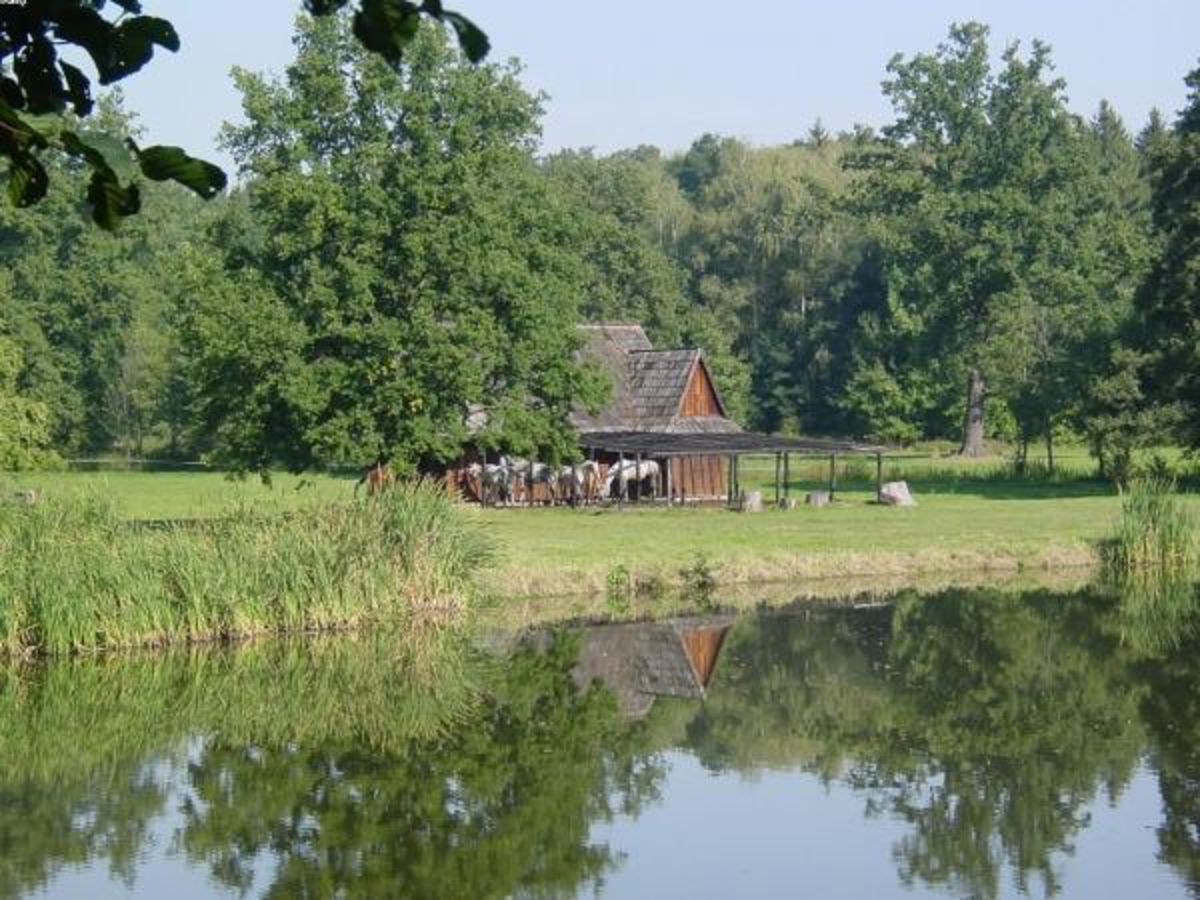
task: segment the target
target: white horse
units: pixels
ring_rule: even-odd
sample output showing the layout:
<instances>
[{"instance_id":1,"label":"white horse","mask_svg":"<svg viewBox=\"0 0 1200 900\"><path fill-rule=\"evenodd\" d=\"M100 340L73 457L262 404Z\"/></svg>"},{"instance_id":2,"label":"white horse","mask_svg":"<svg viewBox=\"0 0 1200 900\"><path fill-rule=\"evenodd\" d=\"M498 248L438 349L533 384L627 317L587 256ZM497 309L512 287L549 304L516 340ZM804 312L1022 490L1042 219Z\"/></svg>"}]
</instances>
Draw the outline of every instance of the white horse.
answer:
<instances>
[{"instance_id":1,"label":"white horse","mask_svg":"<svg viewBox=\"0 0 1200 900\"><path fill-rule=\"evenodd\" d=\"M512 470L504 464L481 464L477 462L471 464L467 471L479 484L480 501L485 505L493 505L498 501L503 504L511 502L513 477Z\"/></svg>"},{"instance_id":2,"label":"white horse","mask_svg":"<svg viewBox=\"0 0 1200 900\"><path fill-rule=\"evenodd\" d=\"M599 492L600 476L600 465L593 461L586 461L573 465L564 465L558 470L557 477L560 499L567 499L573 506L581 501L585 503L594 502Z\"/></svg>"},{"instance_id":3,"label":"white horse","mask_svg":"<svg viewBox=\"0 0 1200 900\"><path fill-rule=\"evenodd\" d=\"M605 484L605 496L610 497L619 495L622 478L623 479L627 496L633 497L634 486L637 485L637 497L648 496L654 498L660 471L659 463L653 460L643 460L640 464L635 460L626 460L609 468Z\"/></svg>"},{"instance_id":4,"label":"white horse","mask_svg":"<svg viewBox=\"0 0 1200 900\"><path fill-rule=\"evenodd\" d=\"M524 489L524 498L531 503L537 485L545 485L551 506L556 502L558 490L558 472L547 464L535 461L531 462L521 458L503 456L500 463L511 468L514 484Z\"/></svg>"}]
</instances>

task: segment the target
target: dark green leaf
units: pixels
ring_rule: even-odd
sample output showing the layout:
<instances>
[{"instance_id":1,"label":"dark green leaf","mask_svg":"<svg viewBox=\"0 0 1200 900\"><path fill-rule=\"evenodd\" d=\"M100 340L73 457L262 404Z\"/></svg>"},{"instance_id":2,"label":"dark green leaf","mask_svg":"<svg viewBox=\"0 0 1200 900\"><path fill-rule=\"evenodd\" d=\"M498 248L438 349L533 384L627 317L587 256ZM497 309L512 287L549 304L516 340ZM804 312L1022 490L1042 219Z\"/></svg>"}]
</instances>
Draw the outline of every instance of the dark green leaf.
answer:
<instances>
[{"instance_id":1,"label":"dark green leaf","mask_svg":"<svg viewBox=\"0 0 1200 900\"><path fill-rule=\"evenodd\" d=\"M225 173L213 164L190 156L179 147L165 146L154 146L139 150L133 145L143 173L146 177L157 181L172 180L190 189L207 200L215 196L226 186L227 180Z\"/></svg>"},{"instance_id":2,"label":"dark green leaf","mask_svg":"<svg viewBox=\"0 0 1200 900\"><path fill-rule=\"evenodd\" d=\"M490 42L486 35L481 29L468 19L457 13L446 11L443 18L451 24L457 34L460 46L469 60L474 63L478 63L486 57L490 49Z\"/></svg>"},{"instance_id":3,"label":"dark green leaf","mask_svg":"<svg viewBox=\"0 0 1200 900\"><path fill-rule=\"evenodd\" d=\"M44 135L5 102L0 101L0 124L6 127L0 128L0 151L11 157L26 152L30 149L47 147L48 142Z\"/></svg>"},{"instance_id":4,"label":"dark green leaf","mask_svg":"<svg viewBox=\"0 0 1200 900\"><path fill-rule=\"evenodd\" d=\"M121 23L115 30L111 43L112 57L107 67L99 67L102 84L109 84L139 70L152 58L155 44L173 52L178 50L180 45L178 35L170 22L164 19L146 16L139 16Z\"/></svg>"},{"instance_id":5,"label":"dark green leaf","mask_svg":"<svg viewBox=\"0 0 1200 900\"><path fill-rule=\"evenodd\" d=\"M347 4L348 0L304 0L305 7L309 13L315 16L326 16L334 13L341 9Z\"/></svg>"},{"instance_id":6,"label":"dark green leaf","mask_svg":"<svg viewBox=\"0 0 1200 900\"><path fill-rule=\"evenodd\" d=\"M86 159L93 168L104 167L119 180L130 180L136 173L129 147L122 139L98 132L90 132L82 135L68 131L63 131L61 137L65 149L72 155Z\"/></svg>"},{"instance_id":7,"label":"dark green leaf","mask_svg":"<svg viewBox=\"0 0 1200 900\"><path fill-rule=\"evenodd\" d=\"M14 58L13 71L24 92L27 108L33 113L56 112L62 110L65 91L62 80L56 65L57 57L53 44L44 37L39 37Z\"/></svg>"},{"instance_id":8,"label":"dark green leaf","mask_svg":"<svg viewBox=\"0 0 1200 900\"><path fill-rule=\"evenodd\" d=\"M141 3L137 0L113 0L114 3L119 6L127 12L133 14L140 14L142 10Z\"/></svg>"},{"instance_id":9,"label":"dark green leaf","mask_svg":"<svg viewBox=\"0 0 1200 900\"><path fill-rule=\"evenodd\" d=\"M47 192L48 182L47 172L35 156L27 152L10 155L9 160L7 191L11 202L18 207L27 207L41 200Z\"/></svg>"},{"instance_id":10,"label":"dark green leaf","mask_svg":"<svg viewBox=\"0 0 1200 900\"><path fill-rule=\"evenodd\" d=\"M140 193L136 184L123 186L110 171L107 175L100 169L96 169L93 173L87 192L88 202L92 205L93 219L101 228L111 231L116 229L124 217L137 214L140 210Z\"/></svg>"},{"instance_id":11,"label":"dark green leaf","mask_svg":"<svg viewBox=\"0 0 1200 900\"><path fill-rule=\"evenodd\" d=\"M54 28L54 34L59 40L75 44L87 51L101 76L101 83L109 83L104 80L106 74L114 68L116 61L114 42L115 28L94 9L88 6L72 6L63 11L59 16Z\"/></svg>"},{"instance_id":12,"label":"dark green leaf","mask_svg":"<svg viewBox=\"0 0 1200 900\"><path fill-rule=\"evenodd\" d=\"M76 67L68 63L60 61L59 65L66 79L67 87L67 95L77 116L84 117L90 114L94 106L91 95L90 82L86 75Z\"/></svg>"},{"instance_id":13,"label":"dark green leaf","mask_svg":"<svg viewBox=\"0 0 1200 900\"><path fill-rule=\"evenodd\" d=\"M25 100L19 84L13 79L9 77L2 77L0 80L0 97L14 109L22 109L25 105Z\"/></svg>"},{"instance_id":14,"label":"dark green leaf","mask_svg":"<svg viewBox=\"0 0 1200 900\"><path fill-rule=\"evenodd\" d=\"M420 20L419 8L405 0L363 0L362 7L355 15L353 25L354 34L366 48L381 55L395 66L400 62L404 50L416 35Z\"/></svg>"}]
</instances>

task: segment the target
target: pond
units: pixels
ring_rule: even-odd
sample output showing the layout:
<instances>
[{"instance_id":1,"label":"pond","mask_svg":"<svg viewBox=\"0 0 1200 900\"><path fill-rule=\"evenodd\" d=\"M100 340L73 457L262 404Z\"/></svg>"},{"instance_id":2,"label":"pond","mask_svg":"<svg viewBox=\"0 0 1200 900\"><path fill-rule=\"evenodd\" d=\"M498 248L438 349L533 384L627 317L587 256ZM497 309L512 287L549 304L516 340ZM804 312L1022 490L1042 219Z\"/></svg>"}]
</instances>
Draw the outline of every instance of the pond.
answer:
<instances>
[{"instance_id":1,"label":"pond","mask_svg":"<svg viewBox=\"0 0 1200 900\"><path fill-rule=\"evenodd\" d=\"M1144 641L1105 592L947 590L931 595L901 592L882 605L815 609L801 607L530 633L467 635L433 627L400 640L384 635L265 642L234 649L87 659L0 670L0 897L481 897L517 895L644 897L1200 897L1200 657L1196 640Z\"/></svg>"}]
</instances>

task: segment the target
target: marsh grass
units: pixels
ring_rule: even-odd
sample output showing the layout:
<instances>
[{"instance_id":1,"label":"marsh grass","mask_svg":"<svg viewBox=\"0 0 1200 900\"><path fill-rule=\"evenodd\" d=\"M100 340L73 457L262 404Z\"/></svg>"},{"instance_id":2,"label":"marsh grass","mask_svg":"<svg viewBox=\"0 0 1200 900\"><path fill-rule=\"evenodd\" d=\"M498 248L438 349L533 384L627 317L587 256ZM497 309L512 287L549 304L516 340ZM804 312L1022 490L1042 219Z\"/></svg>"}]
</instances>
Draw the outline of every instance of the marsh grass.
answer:
<instances>
[{"instance_id":1,"label":"marsh grass","mask_svg":"<svg viewBox=\"0 0 1200 900\"><path fill-rule=\"evenodd\" d=\"M1122 637L1137 650L1151 654L1172 650L1196 634L1200 618L1200 598L1195 584L1200 577L1200 545L1194 511L1186 505L1173 479L1158 474L1133 481L1121 496L1121 512L1114 532L1104 549L1105 568L1120 597Z\"/></svg>"},{"instance_id":2,"label":"marsh grass","mask_svg":"<svg viewBox=\"0 0 1200 900\"><path fill-rule=\"evenodd\" d=\"M259 634L344 629L420 616L452 620L464 617L481 599L475 573L491 560L491 548L481 531L434 484L414 481L367 502L331 503L282 514L269 507L242 505L224 519L148 528L131 527L122 521L115 506L97 493L50 497L32 507L0 506L0 655L57 654L176 642L241 638Z\"/></svg>"},{"instance_id":3,"label":"marsh grass","mask_svg":"<svg viewBox=\"0 0 1200 900\"><path fill-rule=\"evenodd\" d=\"M1149 478L1135 481L1122 493L1120 518L1107 550L1106 560L1111 570L1118 575L1138 570L1152 569L1163 574L1191 574L1196 571L1198 559L1197 524L1193 511L1187 506L1170 479Z\"/></svg>"}]
</instances>

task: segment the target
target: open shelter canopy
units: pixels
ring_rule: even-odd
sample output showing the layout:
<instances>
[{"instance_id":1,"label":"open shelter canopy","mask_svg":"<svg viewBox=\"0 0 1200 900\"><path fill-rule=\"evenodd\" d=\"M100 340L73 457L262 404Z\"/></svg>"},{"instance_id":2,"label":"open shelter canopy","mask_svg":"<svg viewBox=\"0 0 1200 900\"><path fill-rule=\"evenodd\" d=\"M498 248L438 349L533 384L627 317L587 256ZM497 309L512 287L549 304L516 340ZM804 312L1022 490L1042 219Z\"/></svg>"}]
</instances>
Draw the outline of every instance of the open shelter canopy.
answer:
<instances>
[{"instance_id":1,"label":"open shelter canopy","mask_svg":"<svg viewBox=\"0 0 1200 900\"><path fill-rule=\"evenodd\" d=\"M723 433L667 433L636 431L604 431L580 433L579 443L585 450L632 455L661 456L717 455L730 456L767 453L790 453L815 455L878 454L886 451L886 447L845 441L789 437L749 432Z\"/></svg>"}]
</instances>

